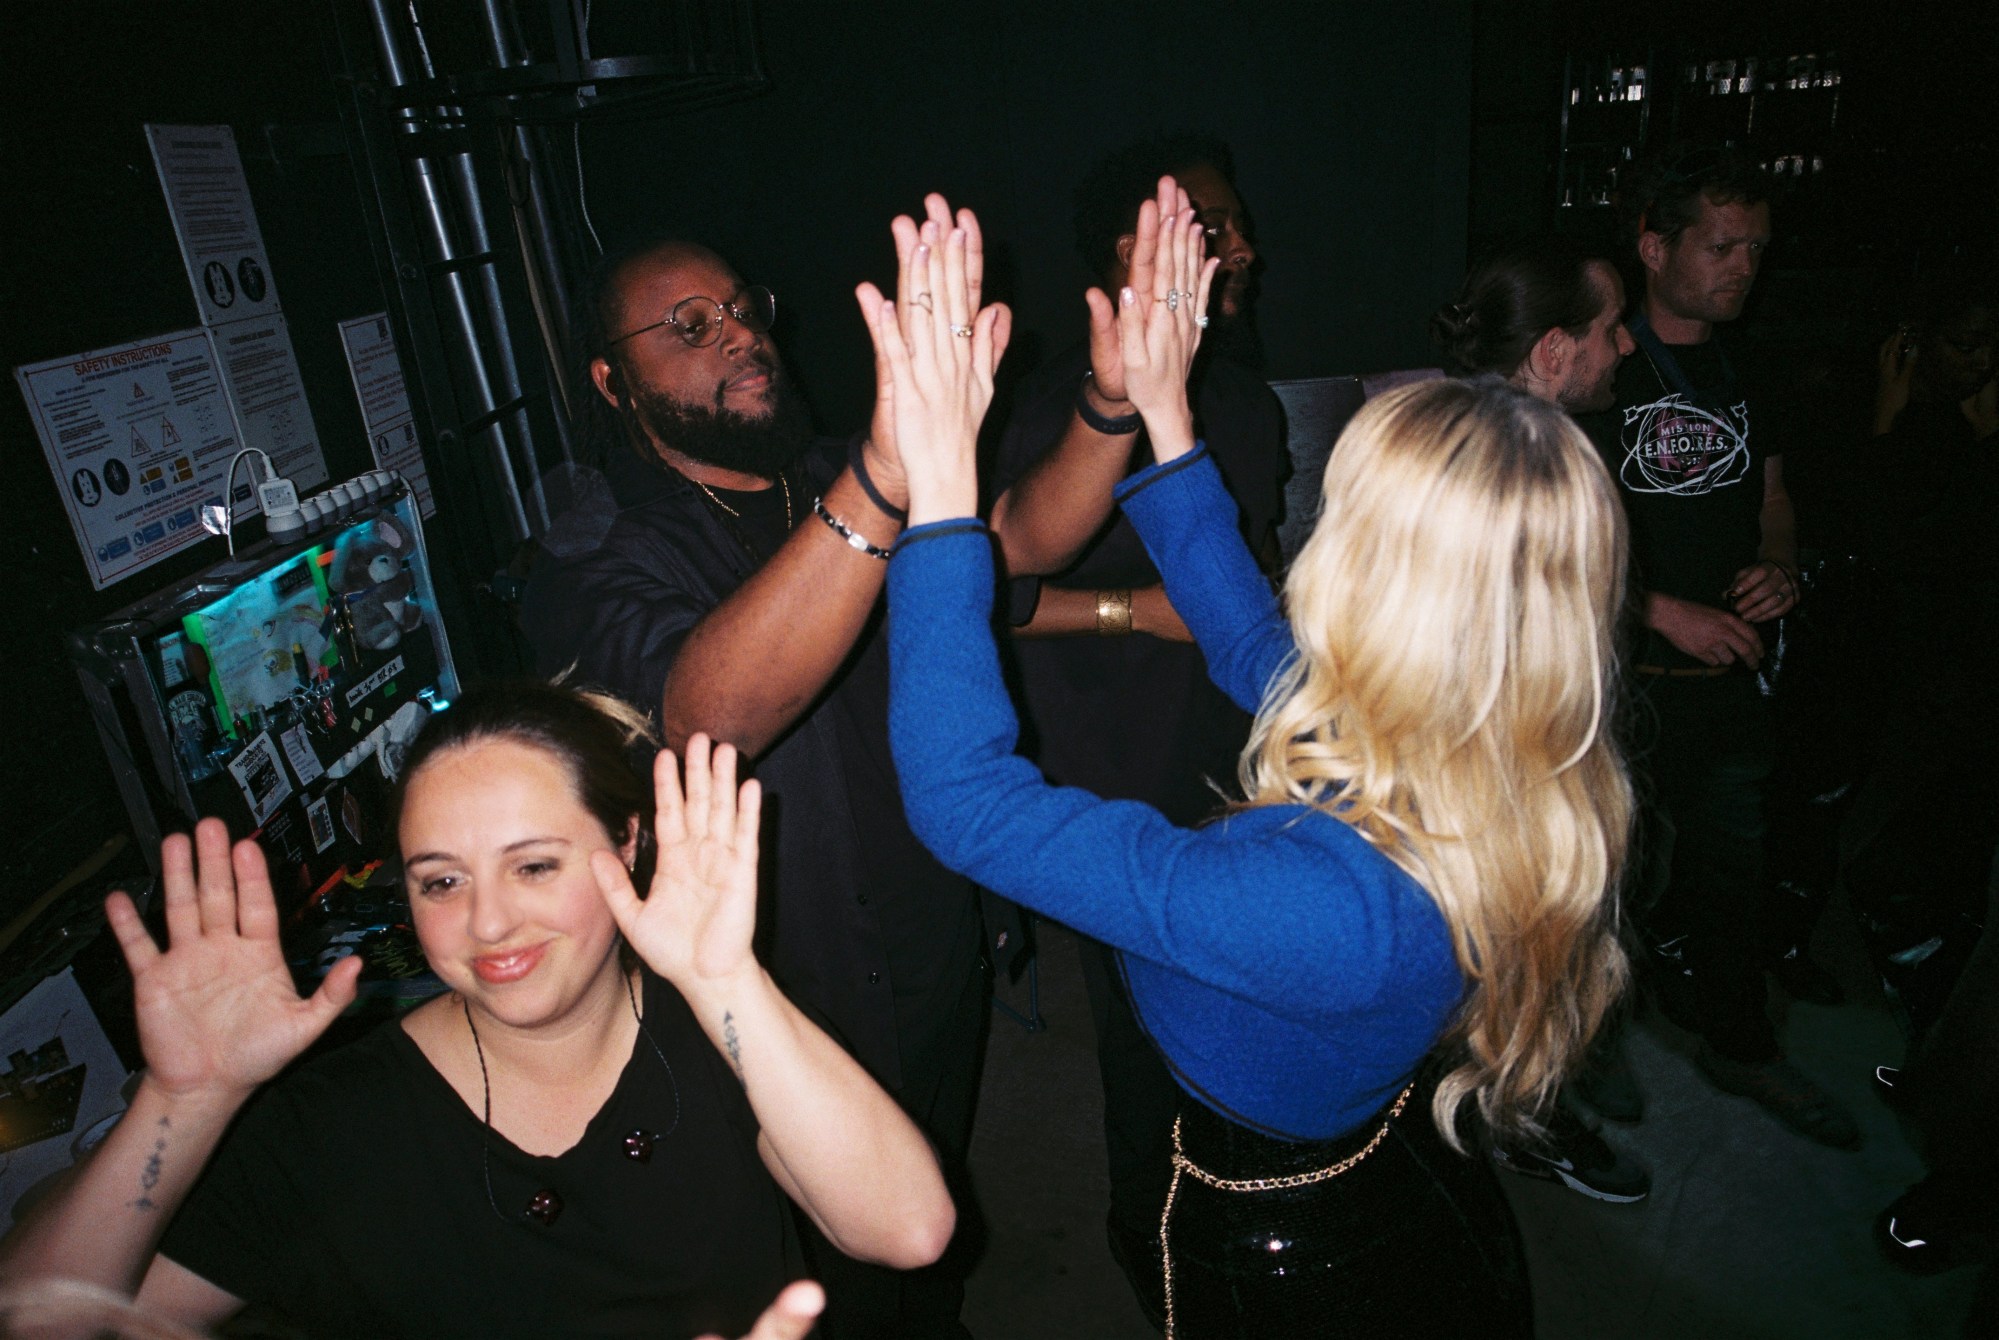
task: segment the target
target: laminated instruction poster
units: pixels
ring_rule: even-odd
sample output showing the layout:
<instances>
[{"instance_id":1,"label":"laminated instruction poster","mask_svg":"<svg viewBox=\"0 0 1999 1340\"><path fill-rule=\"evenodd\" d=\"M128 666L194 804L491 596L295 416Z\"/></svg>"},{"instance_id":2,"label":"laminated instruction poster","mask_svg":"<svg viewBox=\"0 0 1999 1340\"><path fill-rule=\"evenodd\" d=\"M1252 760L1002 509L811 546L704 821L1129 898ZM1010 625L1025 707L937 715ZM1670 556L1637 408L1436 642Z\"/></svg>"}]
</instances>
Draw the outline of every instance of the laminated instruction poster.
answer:
<instances>
[{"instance_id":1,"label":"laminated instruction poster","mask_svg":"<svg viewBox=\"0 0 1999 1340\"><path fill-rule=\"evenodd\" d=\"M377 467L401 473L414 494L426 519L434 516L436 510L416 432L414 417L386 312L338 322L343 347Z\"/></svg>"},{"instance_id":2,"label":"laminated instruction poster","mask_svg":"<svg viewBox=\"0 0 1999 1340\"><path fill-rule=\"evenodd\" d=\"M266 451L278 470L304 492L329 477L233 133L229 126L184 126L148 124L146 130L202 323L213 331L220 373L238 419L244 445Z\"/></svg>"},{"instance_id":3,"label":"laminated instruction poster","mask_svg":"<svg viewBox=\"0 0 1999 1340\"><path fill-rule=\"evenodd\" d=\"M199 507L223 499L226 474L238 449L235 425L206 330L193 329L17 368L15 373L97 590L208 537L199 520ZM237 491L255 505L246 467L238 474Z\"/></svg>"}]
</instances>

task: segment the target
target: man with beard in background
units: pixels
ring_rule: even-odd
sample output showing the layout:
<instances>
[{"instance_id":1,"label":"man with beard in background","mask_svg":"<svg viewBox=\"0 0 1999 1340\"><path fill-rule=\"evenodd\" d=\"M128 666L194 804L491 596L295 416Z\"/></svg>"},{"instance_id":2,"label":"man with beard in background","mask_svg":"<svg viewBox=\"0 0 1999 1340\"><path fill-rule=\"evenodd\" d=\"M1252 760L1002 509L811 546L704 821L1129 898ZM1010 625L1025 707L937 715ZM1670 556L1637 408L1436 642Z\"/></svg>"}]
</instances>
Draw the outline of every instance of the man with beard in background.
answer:
<instances>
[{"instance_id":1,"label":"man with beard in background","mask_svg":"<svg viewBox=\"0 0 1999 1340\"><path fill-rule=\"evenodd\" d=\"M888 551L901 529L906 494L898 460L871 436L849 444L813 439L807 413L769 337L776 301L703 246L657 239L605 257L576 325L592 387L603 476L547 533L523 602L523 625L543 674L574 666L572 682L605 688L658 717L666 745L678 750L695 730L738 746L768 796L759 951L782 987L890 1090L937 1145L949 1176L962 1189L987 996L973 887L937 864L907 829L887 743L888 664L878 611ZM845 1259L802 1217L811 1269L829 1291L822 1333L832 1338L962 1336L963 1267L951 1257L906 1275ZM948 206L931 196L931 218L952 227Z\"/></svg>"},{"instance_id":2,"label":"man with beard in background","mask_svg":"<svg viewBox=\"0 0 1999 1340\"><path fill-rule=\"evenodd\" d=\"M1011 579L1012 644L1027 752L1053 782L1154 806L1176 824L1196 824L1222 803L1209 782L1231 784L1251 721L1209 683L1204 660L1165 595L1158 573L1129 523L1112 508L1112 487L1153 458L1138 416L1125 398L1112 300L1132 275L1140 207L1170 175L1204 227L1208 254L1220 260L1189 388L1198 428L1241 510L1242 531L1252 550L1273 562L1285 459L1280 405L1257 369L1261 353L1251 309L1258 258L1227 145L1182 132L1132 144L1100 162L1076 192L1077 249L1103 288L1089 292L1090 336L1023 381L999 443L992 520ZM1164 1318L1159 1226L1169 1179L1177 1088L1130 1006L1114 951L1092 941L1079 942L1097 1032L1111 1191L1108 1231L1112 1252L1154 1322Z\"/></svg>"}]
</instances>

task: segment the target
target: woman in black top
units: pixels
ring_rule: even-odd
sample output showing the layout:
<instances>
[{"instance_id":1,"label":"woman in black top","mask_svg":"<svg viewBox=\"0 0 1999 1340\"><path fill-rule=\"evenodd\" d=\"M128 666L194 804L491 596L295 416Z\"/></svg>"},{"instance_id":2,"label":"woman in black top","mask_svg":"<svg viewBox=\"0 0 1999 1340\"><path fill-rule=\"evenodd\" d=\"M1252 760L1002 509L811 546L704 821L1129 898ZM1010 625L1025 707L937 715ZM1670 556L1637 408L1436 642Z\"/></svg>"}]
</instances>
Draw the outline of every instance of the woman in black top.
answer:
<instances>
[{"instance_id":1,"label":"woman in black top","mask_svg":"<svg viewBox=\"0 0 1999 1340\"><path fill-rule=\"evenodd\" d=\"M752 955L759 795L755 781L736 791L734 749L690 740L684 803L672 754L661 753L650 787L624 760L644 723L613 699L533 683L476 691L427 725L408 757L398 825L415 929L433 969L453 990L249 1100L313 1040L353 996L359 963L340 963L312 999L298 1000L278 949L276 917L260 851L209 819L162 849L169 950L159 951L122 894L106 909L130 964L148 1072L125 1118L72 1183L5 1244L9 1277L64 1275L138 1293L140 1304L184 1322L215 1323L249 1301L278 1303L324 1334L669 1335L743 1331L796 1269L785 1194L849 1255L904 1268L934 1261L950 1238L955 1215L931 1149L890 1097L780 993ZM643 902L630 876L657 867ZM656 830L642 826L658 792Z\"/></svg>"}]
</instances>

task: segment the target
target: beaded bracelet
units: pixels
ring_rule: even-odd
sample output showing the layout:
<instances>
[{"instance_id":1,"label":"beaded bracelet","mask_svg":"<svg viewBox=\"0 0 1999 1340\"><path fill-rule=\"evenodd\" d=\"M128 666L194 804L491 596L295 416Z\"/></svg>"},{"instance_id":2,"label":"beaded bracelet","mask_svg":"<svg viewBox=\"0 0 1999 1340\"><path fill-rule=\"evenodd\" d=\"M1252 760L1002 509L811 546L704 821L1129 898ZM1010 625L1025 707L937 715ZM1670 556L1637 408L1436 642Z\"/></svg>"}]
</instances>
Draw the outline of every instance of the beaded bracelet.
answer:
<instances>
[{"instance_id":1,"label":"beaded bracelet","mask_svg":"<svg viewBox=\"0 0 1999 1340\"><path fill-rule=\"evenodd\" d=\"M899 525L907 524L908 515L905 509L893 506L878 489L866 468L862 443L859 438L850 443L848 458L850 469L859 485L870 500L878 509Z\"/></svg>"},{"instance_id":2,"label":"beaded bracelet","mask_svg":"<svg viewBox=\"0 0 1999 1340\"><path fill-rule=\"evenodd\" d=\"M1129 435L1137 432L1142 425L1142 415L1136 411L1115 418L1106 416L1095 409L1088 400L1088 390L1094 379L1094 371L1086 371L1079 387L1077 398L1077 412L1086 425L1096 432L1107 435Z\"/></svg>"},{"instance_id":3,"label":"beaded bracelet","mask_svg":"<svg viewBox=\"0 0 1999 1340\"><path fill-rule=\"evenodd\" d=\"M836 517L824 506L823 497L816 497L812 505L814 513L851 548L872 558L884 561L890 560L891 552L875 545Z\"/></svg>"}]
</instances>

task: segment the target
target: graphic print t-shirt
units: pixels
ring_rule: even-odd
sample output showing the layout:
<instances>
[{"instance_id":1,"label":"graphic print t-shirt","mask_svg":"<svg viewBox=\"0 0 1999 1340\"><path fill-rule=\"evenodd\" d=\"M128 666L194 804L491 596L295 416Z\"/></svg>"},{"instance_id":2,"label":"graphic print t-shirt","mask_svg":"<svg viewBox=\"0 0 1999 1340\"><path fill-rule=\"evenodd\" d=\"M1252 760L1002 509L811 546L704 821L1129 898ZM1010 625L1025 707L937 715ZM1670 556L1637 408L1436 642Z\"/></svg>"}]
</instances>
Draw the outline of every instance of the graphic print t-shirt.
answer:
<instances>
[{"instance_id":1,"label":"graphic print t-shirt","mask_svg":"<svg viewBox=\"0 0 1999 1340\"><path fill-rule=\"evenodd\" d=\"M1641 347L1619 367L1615 410L1578 419L1594 440L1619 488L1629 518L1635 576L1640 588L1724 609L1735 574L1756 561L1760 549L1765 457L1777 453L1776 426L1768 421L1768 399L1749 390L1753 380L1732 375L1739 366L1713 339L1701 345L1668 346L1695 393L1687 396ZM1648 634L1640 663L1671 666L1698 664L1655 634Z\"/></svg>"}]
</instances>

